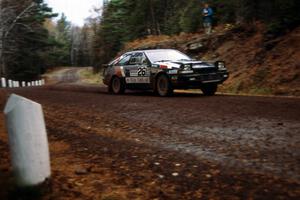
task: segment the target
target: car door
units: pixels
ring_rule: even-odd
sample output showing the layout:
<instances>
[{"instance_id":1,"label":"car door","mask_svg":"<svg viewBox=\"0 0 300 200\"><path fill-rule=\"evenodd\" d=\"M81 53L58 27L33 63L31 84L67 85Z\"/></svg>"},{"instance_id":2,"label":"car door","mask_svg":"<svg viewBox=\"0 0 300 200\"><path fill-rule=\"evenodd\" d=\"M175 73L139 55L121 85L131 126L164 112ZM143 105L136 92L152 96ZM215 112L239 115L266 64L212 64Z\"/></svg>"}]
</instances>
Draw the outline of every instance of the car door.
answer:
<instances>
[{"instance_id":1,"label":"car door","mask_svg":"<svg viewBox=\"0 0 300 200\"><path fill-rule=\"evenodd\" d=\"M140 89L144 89L142 88L148 89L148 88L150 84L150 73L149 62L147 58L143 52L137 52L132 55L128 63L125 67L126 83L126 84L130 84Z\"/></svg>"}]
</instances>

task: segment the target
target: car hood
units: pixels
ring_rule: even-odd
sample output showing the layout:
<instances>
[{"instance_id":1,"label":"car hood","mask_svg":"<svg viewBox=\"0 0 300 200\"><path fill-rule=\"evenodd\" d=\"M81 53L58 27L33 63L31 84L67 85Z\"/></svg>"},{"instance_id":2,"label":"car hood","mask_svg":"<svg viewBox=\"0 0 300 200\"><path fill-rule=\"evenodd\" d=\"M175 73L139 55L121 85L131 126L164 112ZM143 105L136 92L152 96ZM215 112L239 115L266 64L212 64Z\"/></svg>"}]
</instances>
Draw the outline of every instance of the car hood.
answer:
<instances>
[{"instance_id":1,"label":"car hood","mask_svg":"<svg viewBox=\"0 0 300 200\"><path fill-rule=\"evenodd\" d=\"M167 66L170 70L171 69L177 68L178 69L185 65L190 65L192 69L210 68L215 68L215 67L214 63L207 62L201 61L159 61L154 63L154 64L163 65Z\"/></svg>"}]
</instances>

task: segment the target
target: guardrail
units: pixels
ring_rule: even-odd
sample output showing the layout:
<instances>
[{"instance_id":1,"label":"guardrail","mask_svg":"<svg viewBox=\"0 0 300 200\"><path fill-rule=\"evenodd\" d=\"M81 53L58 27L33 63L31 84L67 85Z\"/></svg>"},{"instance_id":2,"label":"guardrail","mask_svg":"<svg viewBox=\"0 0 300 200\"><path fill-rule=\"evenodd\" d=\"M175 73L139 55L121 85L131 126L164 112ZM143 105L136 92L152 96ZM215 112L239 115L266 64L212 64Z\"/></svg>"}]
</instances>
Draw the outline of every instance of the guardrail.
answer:
<instances>
[{"instance_id":1,"label":"guardrail","mask_svg":"<svg viewBox=\"0 0 300 200\"><path fill-rule=\"evenodd\" d=\"M45 85L45 81L44 79L32 81L27 81L29 82L23 81L17 81L9 79L7 79L3 77L1 79L1 88L13 88L26 87L41 86Z\"/></svg>"}]
</instances>

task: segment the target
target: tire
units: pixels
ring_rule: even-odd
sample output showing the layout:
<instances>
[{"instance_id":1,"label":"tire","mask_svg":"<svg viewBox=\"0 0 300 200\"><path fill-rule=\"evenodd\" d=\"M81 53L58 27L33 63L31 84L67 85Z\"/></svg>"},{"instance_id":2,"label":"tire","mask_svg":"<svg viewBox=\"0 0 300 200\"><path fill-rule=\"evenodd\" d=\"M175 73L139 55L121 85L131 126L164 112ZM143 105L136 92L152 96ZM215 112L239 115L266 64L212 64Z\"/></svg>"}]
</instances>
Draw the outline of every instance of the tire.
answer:
<instances>
[{"instance_id":1,"label":"tire","mask_svg":"<svg viewBox=\"0 0 300 200\"><path fill-rule=\"evenodd\" d=\"M205 96L211 96L215 95L215 94L217 90L217 86L218 88L217 84L206 84L208 85L203 85L201 88L202 91Z\"/></svg>"},{"instance_id":2,"label":"tire","mask_svg":"<svg viewBox=\"0 0 300 200\"><path fill-rule=\"evenodd\" d=\"M110 92L114 94L123 94L125 91L125 85L123 81L118 77L114 76L116 77L113 77L111 81L108 89L109 91Z\"/></svg>"},{"instance_id":3,"label":"tire","mask_svg":"<svg viewBox=\"0 0 300 200\"><path fill-rule=\"evenodd\" d=\"M156 80L156 85L155 90L159 96L165 97L167 96L171 96L173 93L173 89L168 77L166 75L162 74L163 75L159 75Z\"/></svg>"}]
</instances>

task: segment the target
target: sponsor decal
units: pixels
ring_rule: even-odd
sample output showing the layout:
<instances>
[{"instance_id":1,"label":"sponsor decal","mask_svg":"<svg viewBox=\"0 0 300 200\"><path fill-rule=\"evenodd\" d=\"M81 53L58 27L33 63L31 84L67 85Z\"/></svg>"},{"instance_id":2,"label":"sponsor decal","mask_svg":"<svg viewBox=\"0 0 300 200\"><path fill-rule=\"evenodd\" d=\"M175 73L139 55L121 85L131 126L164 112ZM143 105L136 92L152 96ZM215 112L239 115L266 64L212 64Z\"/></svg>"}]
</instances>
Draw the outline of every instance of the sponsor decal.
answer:
<instances>
[{"instance_id":1,"label":"sponsor decal","mask_svg":"<svg viewBox=\"0 0 300 200\"><path fill-rule=\"evenodd\" d=\"M138 75L138 74L137 70L131 70L130 72L130 76L133 77L137 77Z\"/></svg>"},{"instance_id":2,"label":"sponsor decal","mask_svg":"<svg viewBox=\"0 0 300 200\"><path fill-rule=\"evenodd\" d=\"M126 78L126 82L127 84L138 83L150 83L150 77L128 77Z\"/></svg>"}]
</instances>

